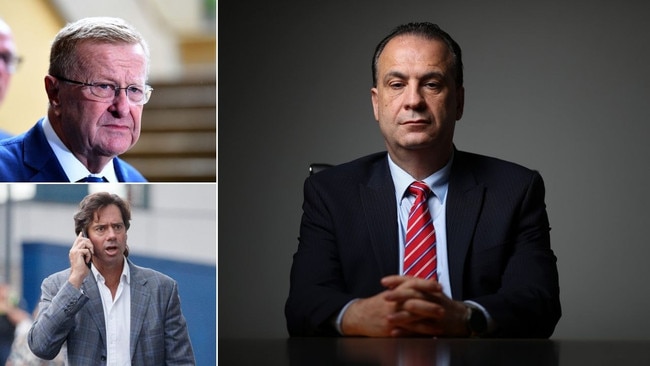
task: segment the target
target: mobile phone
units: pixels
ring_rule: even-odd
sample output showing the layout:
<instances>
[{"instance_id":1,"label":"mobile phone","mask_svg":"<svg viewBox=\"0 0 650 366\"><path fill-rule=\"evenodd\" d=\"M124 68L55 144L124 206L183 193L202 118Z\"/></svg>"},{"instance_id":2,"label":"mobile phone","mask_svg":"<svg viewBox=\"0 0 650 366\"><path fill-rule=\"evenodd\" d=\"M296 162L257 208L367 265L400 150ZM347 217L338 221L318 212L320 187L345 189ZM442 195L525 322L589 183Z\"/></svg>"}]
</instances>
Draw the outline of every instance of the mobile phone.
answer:
<instances>
[{"instance_id":1,"label":"mobile phone","mask_svg":"<svg viewBox=\"0 0 650 366\"><path fill-rule=\"evenodd\" d=\"M92 259L92 254L91 252L91 257L86 264L90 270L91 267ZM85 229L82 229L82 235L84 238L88 238L88 237L87 233Z\"/></svg>"}]
</instances>

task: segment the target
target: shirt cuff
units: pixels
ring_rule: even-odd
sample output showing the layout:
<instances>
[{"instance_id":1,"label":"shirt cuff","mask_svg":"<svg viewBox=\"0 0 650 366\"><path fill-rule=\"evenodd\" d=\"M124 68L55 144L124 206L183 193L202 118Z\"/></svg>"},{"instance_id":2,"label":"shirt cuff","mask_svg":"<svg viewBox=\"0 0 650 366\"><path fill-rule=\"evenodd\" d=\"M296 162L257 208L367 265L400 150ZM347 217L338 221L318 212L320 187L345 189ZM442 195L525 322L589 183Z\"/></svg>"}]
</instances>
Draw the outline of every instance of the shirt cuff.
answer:
<instances>
[{"instance_id":1,"label":"shirt cuff","mask_svg":"<svg viewBox=\"0 0 650 366\"><path fill-rule=\"evenodd\" d=\"M334 325L337 331L340 335L344 335L342 331L342 320L345 312L349 307L351 304L359 300L359 297L348 302L341 310L335 320L335 321Z\"/></svg>"}]
</instances>

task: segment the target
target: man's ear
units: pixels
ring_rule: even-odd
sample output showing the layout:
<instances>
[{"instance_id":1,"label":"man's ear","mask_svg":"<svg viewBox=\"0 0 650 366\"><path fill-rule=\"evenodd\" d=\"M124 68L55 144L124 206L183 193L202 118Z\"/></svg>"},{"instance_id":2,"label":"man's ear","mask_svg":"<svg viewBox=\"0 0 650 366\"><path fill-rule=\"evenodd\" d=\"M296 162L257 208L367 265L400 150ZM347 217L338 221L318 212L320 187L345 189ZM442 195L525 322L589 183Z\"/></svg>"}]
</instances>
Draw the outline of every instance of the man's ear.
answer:
<instances>
[{"instance_id":1,"label":"man's ear","mask_svg":"<svg viewBox=\"0 0 650 366\"><path fill-rule=\"evenodd\" d=\"M465 91L463 86L462 86L457 89L456 94L456 121L460 120L462 117L464 110L464 98L465 94L464 91Z\"/></svg>"},{"instance_id":2,"label":"man's ear","mask_svg":"<svg viewBox=\"0 0 650 366\"><path fill-rule=\"evenodd\" d=\"M371 101L372 103L374 116L376 121L379 121L378 116L378 102L379 104L378 95L378 91L376 87L371 89Z\"/></svg>"},{"instance_id":3,"label":"man's ear","mask_svg":"<svg viewBox=\"0 0 650 366\"><path fill-rule=\"evenodd\" d=\"M50 75L46 75L44 79L45 87L49 102L52 107L58 107L60 104L59 95L58 97L59 91L59 84L58 80L54 77Z\"/></svg>"}]
</instances>

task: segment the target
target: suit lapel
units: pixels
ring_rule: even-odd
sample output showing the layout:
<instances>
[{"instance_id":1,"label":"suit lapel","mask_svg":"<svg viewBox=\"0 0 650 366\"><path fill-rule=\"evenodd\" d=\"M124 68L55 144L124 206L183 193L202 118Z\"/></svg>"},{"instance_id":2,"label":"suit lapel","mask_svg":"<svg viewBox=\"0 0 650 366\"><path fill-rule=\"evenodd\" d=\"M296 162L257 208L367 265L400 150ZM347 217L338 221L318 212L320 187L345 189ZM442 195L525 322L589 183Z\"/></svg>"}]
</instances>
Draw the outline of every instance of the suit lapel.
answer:
<instances>
[{"instance_id":1,"label":"suit lapel","mask_svg":"<svg viewBox=\"0 0 650 366\"><path fill-rule=\"evenodd\" d=\"M484 185L478 182L465 163L463 153L456 150L450 178L447 202L447 246L449 266L449 273L453 298L459 300L463 299L464 266L473 237L483 202L485 189Z\"/></svg>"},{"instance_id":2,"label":"suit lapel","mask_svg":"<svg viewBox=\"0 0 650 366\"><path fill-rule=\"evenodd\" d=\"M24 146L30 146L30 149L26 149L24 153L24 164L29 167L35 172L34 176L30 177L30 181L68 181L68 178L46 139L41 123L40 119L35 126L26 133L24 140Z\"/></svg>"},{"instance_id":3,"label":"suit lapel","mask_svg":"<svg viewBox=\"0 0 650 366\"><path fill-rule=\"evenodd\" d=\"M147 310L149 307L150 295L146 286L147 280L137 266L131 264L131 262L127 260L128 265L130 266L131 282L131 323L130 348L132 359L134 359L135 351L135 347L141 331L144 320L147 314Z\"/></svg>"},{"instance_id":4,"label":"suit lapel","mask_svg":"<svg viewBox=\"0 0 650 366\"><path fill-rule=\"evenodd\" d=\"M367 184L359 184L360 195L371 241L375 257L378 262L382 275L394 274L398 273L398 256L397 217L394 185L389 171L387 158L378 160L370 171L372 172Z\"/></svg>"},{"instance_id":5,"label":"suit lapel","mask_svg":"<svg viewBox=\"0 0 650 366\"><path fill-rule=\"evenodd\" d=\"M100 331L101 337L106 344L106 329L104 313L102 301L96 281L91 270L84 280L82 286L83 292L87 294L89 304L85 308L89 315Z\"/></svg>"},{"instance_id":6,"label":"suit lapel","mask_svg":"<svg viewBox=\"0 0 650 366\"><path fill-rule=\"evenodd\" d=\"M125 178L125 170L120 161L120 159L114 157L113 161L115 173L117 178L119 182L124 182L128 180L126 179Z\"/></svg>"}]
</instances>

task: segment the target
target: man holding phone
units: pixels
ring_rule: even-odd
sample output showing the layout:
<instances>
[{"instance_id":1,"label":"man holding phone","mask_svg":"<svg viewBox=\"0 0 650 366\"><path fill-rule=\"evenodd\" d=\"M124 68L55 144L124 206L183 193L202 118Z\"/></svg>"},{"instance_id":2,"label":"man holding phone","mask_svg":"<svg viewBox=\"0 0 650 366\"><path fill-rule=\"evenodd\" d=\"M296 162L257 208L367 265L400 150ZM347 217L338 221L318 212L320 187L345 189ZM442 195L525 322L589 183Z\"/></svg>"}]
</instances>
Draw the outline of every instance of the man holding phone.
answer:
<instances>
[{"instance_id":1,"label":"man holding phone","mask_svg":"<svg viewBox=\"0 0 650 366\"><path fill-rule=\"evenodd\" d=\"M137 266L128 259L127 232L130 226L131 213L128 202L114 194L99 192L86 196L80 204L80 210L74 215L76 238L69 253L70 268L52 275L43 281L38 316L28 335L28 343L33 353L41 358L50 359L56 356L63 344L67 341L68 361L70 365L126 364L145 365L195 365L194 356L188 333L185 319L181 311L177 285L174 280L163 274L150 269Z\"/></svg>"}]
</instances>

